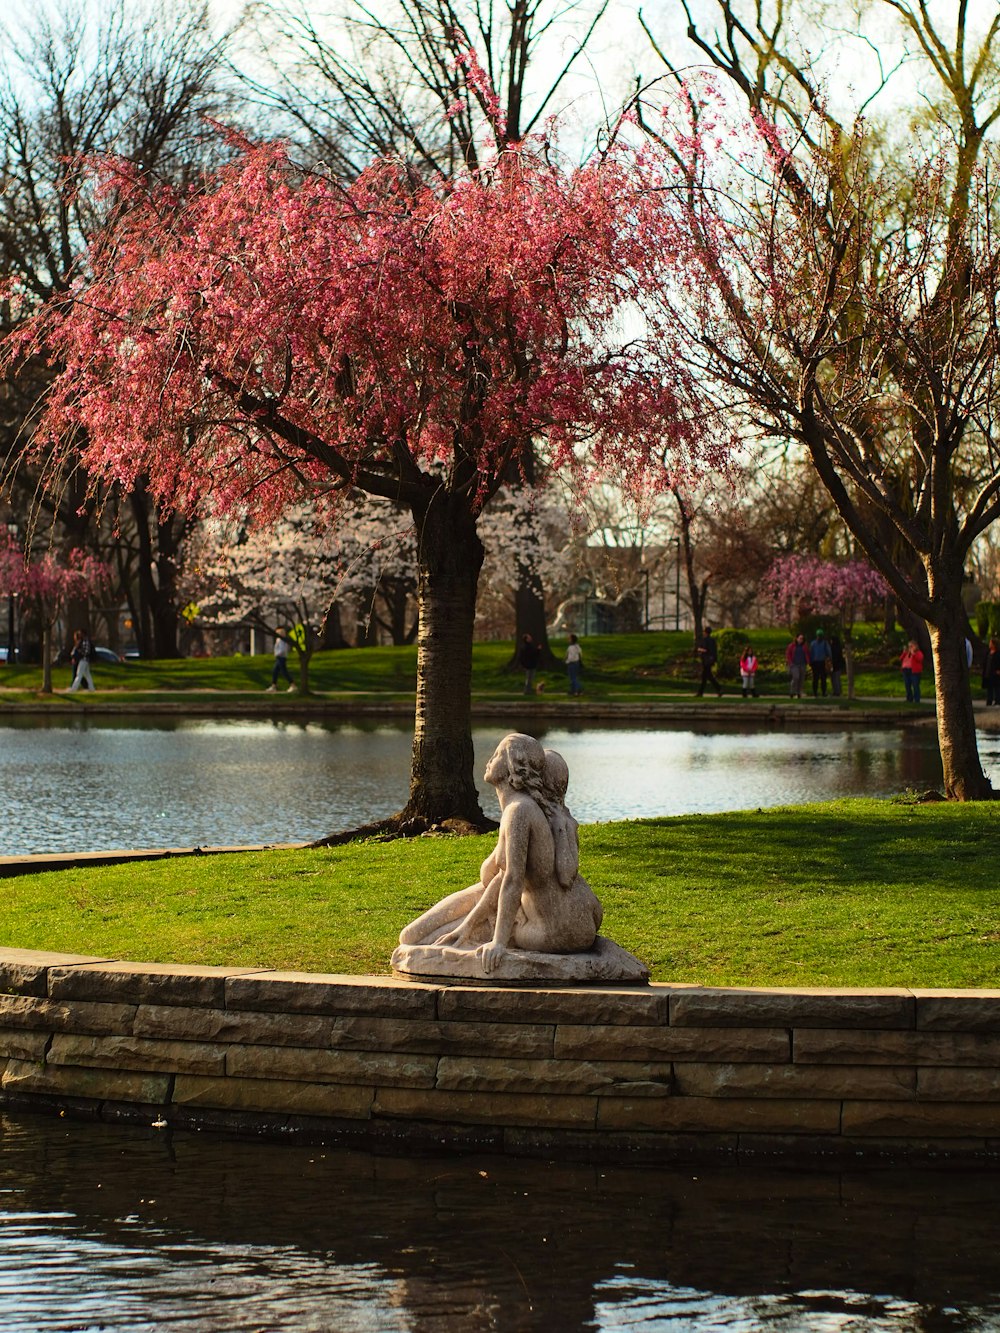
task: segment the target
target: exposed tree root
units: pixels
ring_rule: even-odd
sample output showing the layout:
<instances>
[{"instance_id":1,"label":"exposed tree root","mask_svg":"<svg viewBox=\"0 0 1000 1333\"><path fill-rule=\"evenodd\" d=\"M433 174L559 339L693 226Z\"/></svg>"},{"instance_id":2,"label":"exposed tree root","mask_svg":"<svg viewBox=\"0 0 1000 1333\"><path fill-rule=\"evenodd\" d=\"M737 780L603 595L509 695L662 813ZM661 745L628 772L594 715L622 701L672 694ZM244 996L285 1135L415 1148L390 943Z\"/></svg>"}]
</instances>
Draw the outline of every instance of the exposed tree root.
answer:
<instances>
[{"instance_id":1,"label":"exposed tree root","mask_svg":"<svg viewBox=\"0 0 1000 1333\"><path fill-rule=\"evenodd\" d=\"M435 822L409 815L404 811L384 819L352 829L336 832L307 844L310 849L337 846L356 841L376 841L383 842L420 836L470 836L497 831L499 826L496 821L483 817L481 821L474 822L457 817Z\"/></svg>"}]
</instances>

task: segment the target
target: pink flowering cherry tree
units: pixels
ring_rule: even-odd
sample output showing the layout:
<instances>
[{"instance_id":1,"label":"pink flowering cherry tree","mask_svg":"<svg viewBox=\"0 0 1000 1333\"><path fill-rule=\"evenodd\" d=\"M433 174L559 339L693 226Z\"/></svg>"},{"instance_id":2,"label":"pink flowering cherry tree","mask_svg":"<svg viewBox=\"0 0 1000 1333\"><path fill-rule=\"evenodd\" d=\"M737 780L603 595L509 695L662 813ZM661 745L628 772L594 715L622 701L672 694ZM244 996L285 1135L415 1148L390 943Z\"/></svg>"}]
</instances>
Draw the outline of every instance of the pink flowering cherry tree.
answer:
<instances>
[{"instance_id":1,"label":"pink flowering cherry tree","mask_svg":"<svg viewBox=\"0 0 1000 1333\"><path fill-rule=\"evenodd\" d=\"M888 586L880 574L866 561L857 559L841 562L824 559L818 556L793 554L780 557L770 566L761 590L771 597L778 614L791 626L804 615L816 613L836 616L843 630L849 699L854 697L854 675L852 633L854 625L866 609L884 599L888 593Z\"/></svg>"},{"instance_id":2,"label":"pink flowering cherry tree","mask_svg":"<svg viewBox=\"0 0 1000 1333\"><path fill-rule=\"evenodd\" d=\"M79 550L72 550L64 560L51 550L39 558L26 560L19 546L9 539L0 549L0 591L19 596L22 606L39 624L42 635L42 693L52 693L53 628L67 602L83 600L100 591L109 581L109 572L106 566L94 557Z\"/></svg>"},{"instance_id":3,"label":"pink flowering cherry tree","mask_svg":"<svg viewBox=\"0 0 1000 1333\"><path fill-rule=\"evenodd\" d=\"M40 406L36 444L57 466L79 458L91 476L129 488L145 475L159 505L204 513L252 513L258 523L272 522L305 497L337 525L345 496L356 490L406 506L416 531L419 623L416 709L408 804L391 825L412 832L453 817L481 826L471 735L471 647L482 546L476 527L485 504L511 474L527 474L533 449L547 466L573 468L581 488L608 476L641 493L661 473L664 449L674 471L711 458L704 434L689 424L682 377L645 318L646 291L637 277L648 249L668 244L659 211L637 187L630 157L610 150L580 167L562 167L547 141L505 147L481 167L441 180L419 180L400 163L381 159L349 183L302 170L280 146L243 144L240 155L197 190L178 195L119 162L102 165L114 219L91 246L87 281L37 315L15 341L14 356L44 354L61 368Z\"/></svg>"}]
</instances>

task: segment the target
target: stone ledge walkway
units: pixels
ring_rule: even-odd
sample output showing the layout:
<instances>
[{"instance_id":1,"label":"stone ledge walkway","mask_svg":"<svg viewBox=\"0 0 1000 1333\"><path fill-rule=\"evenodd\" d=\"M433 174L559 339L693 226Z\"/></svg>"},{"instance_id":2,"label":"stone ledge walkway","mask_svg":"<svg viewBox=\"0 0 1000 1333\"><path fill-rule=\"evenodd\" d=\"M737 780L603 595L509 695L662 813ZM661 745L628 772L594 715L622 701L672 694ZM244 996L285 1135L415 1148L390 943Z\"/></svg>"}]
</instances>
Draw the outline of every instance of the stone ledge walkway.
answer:
<instances>
[{"instance_id":1,"label":"stone ledge walkway","mask_svg":"<svg viewBox=\"0 0 1000 1333\"><path fill-rule=\"evenodd\" d=\"M768 726L807 723L842 726L929 726L936 721L933 701L914 707L899 701L857 697L850 706L845 699L793 700L777 695L745 700L736 693L707 701L679 693L624 700L554 697L474 698L471 709L474 721L511 718L522 724L530 719L546 722L569 720L591 722L739 722ZM348 697L229 694L207 700L199 690L170 699L116 699L112 691L93 699L61 696L42 703L5 700L0 687L0 716L43 717L54 720L91 716L240 717L247 716L313 717L345 719L356 717L413 720L414 700L380 700L371 696ZM981 704L976 709L981 725L1000 730L1000 709L995 717Z\"/></svg>"},{"instance_id":2,"label":"stone ledge walkway","mask_svg":"<svg viewBox=\"0 0 1000 1333\"><path fill-rule=\"evenodd\" d=\"M136 849L116 849L82 853L68 852L0 857L0 879L41 872L125 864L134 862L277 850L294 850L308 847L308 843L270 843L257 845L229 845Z\"/></svg>"}]
</instances>

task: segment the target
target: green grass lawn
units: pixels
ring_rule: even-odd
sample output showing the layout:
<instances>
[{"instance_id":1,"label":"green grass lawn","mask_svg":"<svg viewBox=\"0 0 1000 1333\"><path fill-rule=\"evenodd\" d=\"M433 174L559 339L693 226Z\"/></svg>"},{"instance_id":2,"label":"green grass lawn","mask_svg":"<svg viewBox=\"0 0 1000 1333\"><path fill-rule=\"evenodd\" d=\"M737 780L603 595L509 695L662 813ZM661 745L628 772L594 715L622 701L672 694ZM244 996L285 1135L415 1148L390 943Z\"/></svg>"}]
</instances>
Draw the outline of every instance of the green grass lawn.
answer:
<instances>
[{"instance_id":1,"label":"green grass lawn","mask_svg":"<svg viewBox=\"0 0 1000 1333\"><path fill-rule=\"evenodd\" d=\"M993 854L1000 825L1000 807L857 800L778 809L585 826L581 831L582 869L605 904L605 933L646 961L658 981L729 985L992 987L1000 985L1000 891ZM385 974L400 927L445 893L473 882L492 838L422 839L303 851L274 851L52 872L0 881L0 945L153 961L251 966L356 974Z\"/></svg>"},{"instance_id":2,"label":"green grass lawn","mask_svg":"<svg viewBox=\"0 0 1000 1333\"><path fill-rule=\"evenodd\" d=\"M587 700L621 702L643 699L693 699L698 673L689 632L652 632L592 637L583 641ZM219 696L260 694L270 681L271 656L218 658L190 658L173 661L133 661L120 666L97 663L92 667L99 701L176 701L179 691L189 700L222 702ZM375 700L405 702L413 698L416 675L416 647L350 649L315 654L310 666L310 686L317 695L347 701ZM858 660L856 694L898 702L905 697L894 646L885 644L876 626L857 626ZM511 642L476 642L473 654L473 697L479 700L511 699L521 694L521 673L510 670ZM781 628L747 632L762 662L758 685L763 698L786 698L784 652L789 633ZM28 665L0 666L0 698L5 702L38 702L42 668ZM739 693L738 646L720 659L720 672L727 691ZM547 698L564 697L567 686L563 669L539 672ZM54 707L72 708L90 697L85 691L73 696L55 695L49 700ZM54 668L53 681L56 691L65 690L72 680L68 665ZM279 694L269 701L273 707L302 708L301 696ZM933 699L933 683L927 671L923 694ZM566 645L557 640L551 645L560 661Z\"/></svg>"}]
</instances>

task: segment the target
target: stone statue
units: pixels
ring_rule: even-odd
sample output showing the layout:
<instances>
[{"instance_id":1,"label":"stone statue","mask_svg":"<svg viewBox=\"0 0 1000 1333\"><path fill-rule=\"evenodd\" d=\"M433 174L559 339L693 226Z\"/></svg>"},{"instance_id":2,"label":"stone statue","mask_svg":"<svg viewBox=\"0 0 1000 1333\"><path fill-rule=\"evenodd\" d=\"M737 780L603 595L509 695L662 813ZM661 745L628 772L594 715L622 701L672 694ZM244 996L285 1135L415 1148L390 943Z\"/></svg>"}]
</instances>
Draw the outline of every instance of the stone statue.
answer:
<instances>
[{"instance_id":1,"label":"stone statue","mask_svg":"<svg viewBox=\"0 0 1000 1333\"><path fill-rule=\"evenodd\" d=\"M484 778L496 788L502 817L496 846L481 866L479 882L444 898L403 929L393 960L393 969L406 975L456 976L500 980L645 980L648 975L636 959L597 935L603 916L602 906L579 870L578 825L564 804L569 775L564 759L529 736L513 732L502 739L486 768ZM608 975L608 953L615 954L616 976ZM625 970L638 975L621 975L622 960L631 960Z\"/></svg>"}]
</instances>

